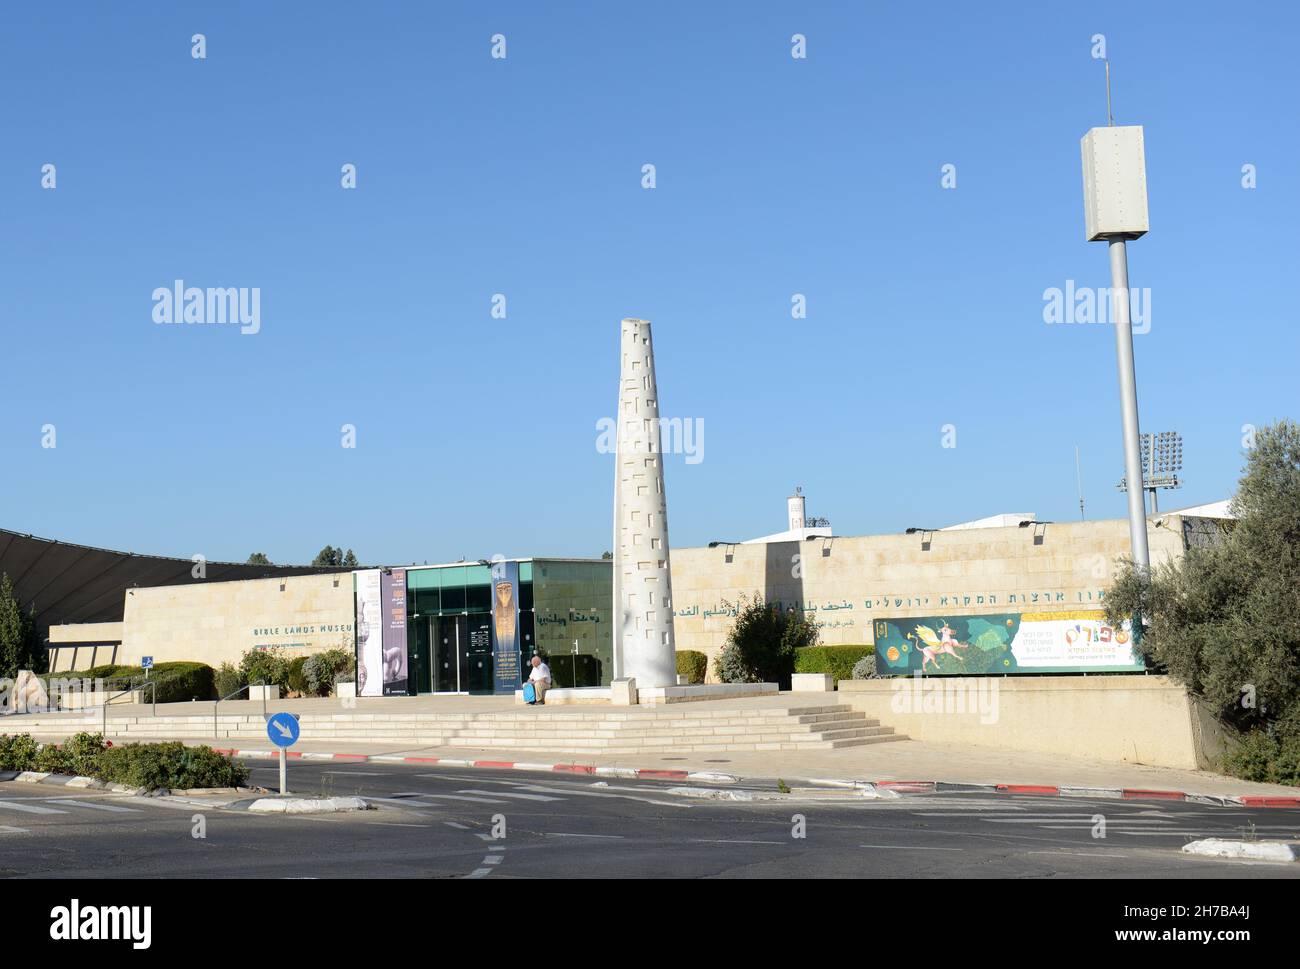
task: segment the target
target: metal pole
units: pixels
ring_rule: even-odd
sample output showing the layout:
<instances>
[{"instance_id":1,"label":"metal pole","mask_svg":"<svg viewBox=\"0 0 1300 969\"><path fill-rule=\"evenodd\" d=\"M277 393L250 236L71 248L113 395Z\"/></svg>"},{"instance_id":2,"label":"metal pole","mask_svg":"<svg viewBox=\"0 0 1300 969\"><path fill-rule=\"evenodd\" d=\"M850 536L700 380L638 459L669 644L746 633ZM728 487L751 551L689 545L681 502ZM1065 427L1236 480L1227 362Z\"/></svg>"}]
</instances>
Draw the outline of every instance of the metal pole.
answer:
<instances>
[{"instance_id":1,"label":"metal pole","mask_svg":"<svg viewBox=\"0 0 1300 969\"><path fill-rule=\"evenodd\" d=\"M1131 549L1133 561L1140 570L1147 571L1150 563L1145 508L1145 497L1130 308L1126 244L1122 236L1108 238L1112 283L1112 314L1116 337L1117 361L1121 403Z\"/></svg>"},{"instance_id":2,"label":"metal pole","mask_svg":"<svg viewBox=\"0 0 1300 969\"><path fill-rule=\"evenodd\" d=\"M286 752L284 747L279 747L280 759L279 769L280 773L280 793L282 796L287 793L286 780L287 771L286 766L287 761Z\"/></svg>"}]
</instances>

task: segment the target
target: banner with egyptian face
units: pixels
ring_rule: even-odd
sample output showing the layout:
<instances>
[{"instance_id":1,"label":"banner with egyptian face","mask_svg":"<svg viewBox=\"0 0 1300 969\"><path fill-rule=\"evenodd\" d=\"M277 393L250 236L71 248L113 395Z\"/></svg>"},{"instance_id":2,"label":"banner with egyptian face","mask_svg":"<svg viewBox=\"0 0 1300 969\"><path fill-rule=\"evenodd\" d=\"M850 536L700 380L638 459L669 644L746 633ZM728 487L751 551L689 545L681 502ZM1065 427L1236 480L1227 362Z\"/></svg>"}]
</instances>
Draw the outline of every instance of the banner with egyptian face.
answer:
<instances>
[{"instance_id":1,"label":"banner with egyptian face","mask_svg":"<svg viewBox=\"0 0 1300 969\"><path fill-rule=\"evenodd\" d=\"M519 688L522 681L520 655L518 611L519 595L519 568L517 562L497 562L492 565L492 589L494 693L508 694Z\"/></svg>"},{"instance_id":2,"label":"banner with egyptian face","mask_svg":"<svg viewBox=\"0 0 1300 969\"><path fill-rule=\"evenodd\" d=\"M357 696L380 696L383 692L383 651L382 646L384 622L381 605L381 574L379 569L359 571L355 573L355 618L357 665Z\"/></svg>"},{"instance_id":3,"label":"banner with egyptian face","mask_svg":"<svg viewBox=\"0 0 1300 969\"><path fill-rule=\"evenodd\" d=\"M1127 620L1114 627L1099 610L962 616L878 618L873 621L877 672L884 676L919 673L923 675L1022 674L1074 672L1129 672L1145 670L1143 657L1133 642L1131 624Z\"/></svg>"}]
</instances>

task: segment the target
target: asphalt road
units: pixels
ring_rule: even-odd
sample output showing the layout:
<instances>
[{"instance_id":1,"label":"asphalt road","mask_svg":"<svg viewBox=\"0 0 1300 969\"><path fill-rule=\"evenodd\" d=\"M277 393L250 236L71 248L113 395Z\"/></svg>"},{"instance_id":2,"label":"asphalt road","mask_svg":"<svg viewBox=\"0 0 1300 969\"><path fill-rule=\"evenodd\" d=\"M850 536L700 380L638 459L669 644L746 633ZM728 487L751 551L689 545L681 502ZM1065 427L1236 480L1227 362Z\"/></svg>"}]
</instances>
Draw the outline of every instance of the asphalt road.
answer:
<instances>
[{"instance_id":1,"label":"asphalt road","mask_svg":"<svg viewBox=\"0 0 1300 969\"><path fill-rule=\"evenodd\" d=\"M1300 838L1300 810L1226 808L1195 804L1001 795L932 794L871 801L846 792L799 791L783 796L761 786L721 788L755 800L717 800L678 793L699 785L478 769L424 769L416 765L297 763L290 765L290 787L298 795L364 795L376 805L375 811L313 816L262 815L42 785L0 783L0 877L267 877L553 878L558 877L968 877L1269 878L1300 877L1300 864L1270 864L1191 857L1178 851L1186 841L1206 837L1238 838L1251 827L1259 838ZM270 788L279 782L275 764L256 760L251 781Z\"/></svg>"}]
</instances>

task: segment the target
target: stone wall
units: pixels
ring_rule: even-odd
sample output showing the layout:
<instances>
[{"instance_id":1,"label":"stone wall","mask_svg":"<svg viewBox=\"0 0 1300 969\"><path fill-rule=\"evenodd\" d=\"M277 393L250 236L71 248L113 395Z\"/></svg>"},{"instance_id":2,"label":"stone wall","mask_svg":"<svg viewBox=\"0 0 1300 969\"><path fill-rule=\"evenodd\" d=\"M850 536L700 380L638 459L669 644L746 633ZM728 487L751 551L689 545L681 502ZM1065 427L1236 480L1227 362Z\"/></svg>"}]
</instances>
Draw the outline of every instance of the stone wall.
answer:
<instances>
[{"instance_id":1,"label":"stone wall","mask_svg":"<svg viewBox=\"0 0 1300 969\"><path fill-rule=\"evenodd\" d=\"M142 655L152 655L155 661L195 660L217 667L223 662L237 663L245 651L258 647L283 647L287 656L305 655L337 647L352 649L354 636L353 579L349 573L275 578L128 590L125 600L123 645L118 652L118 663L138 663Z\"/></svg>"},{"instance_id":2,"label":"stone wall","mask_svg":"<svg viewBox=\"0 0 1300 969\"><path fill-rule=\"evenodd\" d=\"M1120 557L1129 555L1128 521L1119 519L1016 527L968 529L746 545L673 549L671 561L677 650L700 650L710 657L709 679L714 679L712 661L722 647L733 618L725 604L756 593L787 606L798 602L818 625L822 643L827 645L873 643L873 619L895 617L1099 609ZM1148 534L1152 563L1159 564L1183 553L1182 524L1177 515L1152 518Z\"/></svg>"}]
</instances>

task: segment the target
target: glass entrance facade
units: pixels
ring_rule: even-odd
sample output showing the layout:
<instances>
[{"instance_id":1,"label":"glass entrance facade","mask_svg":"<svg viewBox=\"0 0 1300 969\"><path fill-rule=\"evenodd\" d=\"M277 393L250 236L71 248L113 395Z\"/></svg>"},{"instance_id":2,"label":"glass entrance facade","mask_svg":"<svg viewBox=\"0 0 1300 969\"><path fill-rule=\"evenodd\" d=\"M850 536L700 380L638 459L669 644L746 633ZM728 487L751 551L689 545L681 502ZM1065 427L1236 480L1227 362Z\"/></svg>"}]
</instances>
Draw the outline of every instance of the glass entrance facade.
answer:
<instances>
[{"instance_id":1,"label":"glass entrance facade","mask_svg":"<svg viewBox=\"0 0 1300 969\"><path fill-rule=\"evenodd\" d=\"M486 563L407 568L407 644L411 693L488 694L515 689L514 681L498 683L494 672L501 645L496 641L492 566ZM607 560L537 560L518 560L517 618L518 668L526 678L532 656L541 654L552 670L553 686L608 686L612 678L612 630L609 623L612 595L612 564Z\"/></svg>"}]
</instances>

